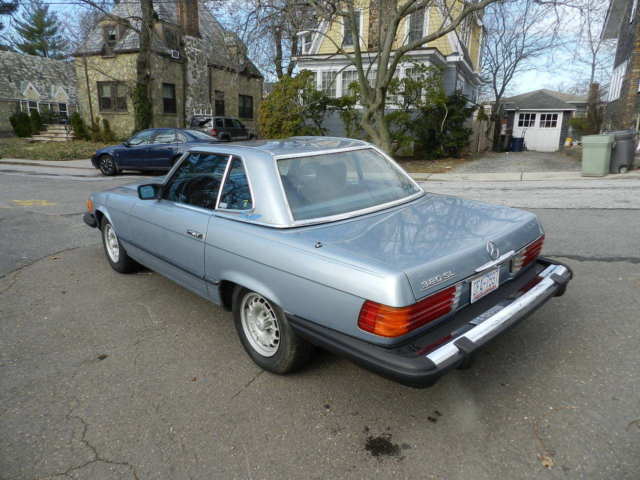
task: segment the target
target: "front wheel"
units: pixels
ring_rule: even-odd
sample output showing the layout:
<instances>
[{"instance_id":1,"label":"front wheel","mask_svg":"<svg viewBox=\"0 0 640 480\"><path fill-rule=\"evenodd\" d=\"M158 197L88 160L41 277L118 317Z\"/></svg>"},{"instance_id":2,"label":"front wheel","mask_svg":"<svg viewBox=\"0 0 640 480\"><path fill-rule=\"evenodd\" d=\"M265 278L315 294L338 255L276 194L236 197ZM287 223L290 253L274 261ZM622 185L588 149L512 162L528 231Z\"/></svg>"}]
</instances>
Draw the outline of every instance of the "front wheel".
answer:
<instances>
[{"instance_id":1,"label":"front wheel","mask_svg":"<svg viewBox=\"0 0 640 480\"><path fill-rule=\"evenodd\" d=\"M114 229L109 221L104 217L101 222L101 228L103 244L106 256L112 268L119 273L131 273L136 271L139 266L127 253L121 244Z\"/></svg>"},{"instance_id":2,"label":"front wheel","mask_svg":"<svg viewBox=\"0 0 640 480\"><path fill-rule=\"evenodd\" d=\"M297 335L288 322L283 312L277 305L258 293L242 288L237 288L234 293L233 304L234 323L243 346L248 354L257 365L268 371L279 374L283 374L295 371L305 365L310 359L313 352L313 346Z\"/></svg>"},{"instance_id":3,"label":"front wheel","mask_svg":"<svg viewBox=\"0 0 640 480\"><path fill-rule=\"evenodd\" d=\"M626 166L620 166L618 170L618 173L621 174L626 174L628 171L628 167Z\"/></svg>"},{"instance_id":4,"label":"front wheel","mask_svg":"<svg viewBox=\"0 0 640 480\"><path fill-rule=\"evenodd\" d=\"M102 174L106 176L112 176L118 173L117 167L113 158L109 155L103 155L99 157L98 166Z\"/></svg>"}]
</instances>

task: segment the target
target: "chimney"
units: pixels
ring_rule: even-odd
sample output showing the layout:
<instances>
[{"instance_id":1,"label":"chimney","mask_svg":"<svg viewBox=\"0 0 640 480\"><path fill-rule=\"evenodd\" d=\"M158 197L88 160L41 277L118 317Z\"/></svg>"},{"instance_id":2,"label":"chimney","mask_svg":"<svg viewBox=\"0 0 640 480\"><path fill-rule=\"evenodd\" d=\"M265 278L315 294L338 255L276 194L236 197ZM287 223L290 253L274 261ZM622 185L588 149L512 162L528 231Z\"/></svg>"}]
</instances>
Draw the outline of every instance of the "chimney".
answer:
<instances>
[{"instance_id":1,"label":"chimney","mask_svg":"<svg viewBox=\"0 0 640 480\"><path fill-rule=\"evenodd\" d=\"M200 36L199 27L198 0L177 0L177 16L179 24L182 28L185 35L189 36L198 37Z\"/></svg>"}]
</instances>

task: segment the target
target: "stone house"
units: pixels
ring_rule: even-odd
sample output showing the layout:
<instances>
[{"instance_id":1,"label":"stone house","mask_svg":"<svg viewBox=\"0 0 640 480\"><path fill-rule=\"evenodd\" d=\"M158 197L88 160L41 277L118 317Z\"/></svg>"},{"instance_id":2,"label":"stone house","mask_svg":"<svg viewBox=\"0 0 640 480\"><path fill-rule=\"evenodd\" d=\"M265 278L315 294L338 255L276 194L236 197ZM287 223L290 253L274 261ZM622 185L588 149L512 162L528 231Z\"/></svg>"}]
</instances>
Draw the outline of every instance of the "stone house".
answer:
<instances>
[{"instance_id":1,"label":"stone house","mask_svg":"<svg viewBox=\"0 0 640 480\"><path fill-rule=\"evenodd\" d=\"M44 57L21 54L8 51L0 51L0 70L2 74L0 78L0 135L4 136L14 134L8 118L16 111L21 111L29 113L34 110L38 111L42 114L48 113L57 118L66 119L76 109L77 101L75 68L72 62L51 59Z\"/></svg>"},{"instance_id":2,"label":"stone house","mask_svg":"<svg viewBox=\"0 0 640 480\"><path fill-rule=\"evenodd\" d=\"M638 6L638 0L611 0L601 35L603 39L617 39L616 51L608 94L606 99L607 103L604 120L604 128L609 130L630 129L639 129L640 121L640 12Z\"/></svg>"},{"instance_id":3,"label":"stone house","mask_svg":"<svg viewBox=\"0 0 640 480\"><path fill-rule=\"evenodd\" d=\"M247 58L244 46L234 34L225 31L205 6L203 0L166 0L154 3L156 19L152 33L151 80L153 127L186 127L193 115L201 113L237 117L255 132L258 108L261 100L263 77L253 63ZM118 136L128 136L134 129L134 108L131 94L136 83L136 62L139 50L139 38L136 32L106 16L89 35L84 44L74 53L78 84L78 93L81 112L87 123L92 118L106 118ZM110 14L136 22L141 15L140 2L133 0L116 4Z\"/></svg>"}]
</instances>

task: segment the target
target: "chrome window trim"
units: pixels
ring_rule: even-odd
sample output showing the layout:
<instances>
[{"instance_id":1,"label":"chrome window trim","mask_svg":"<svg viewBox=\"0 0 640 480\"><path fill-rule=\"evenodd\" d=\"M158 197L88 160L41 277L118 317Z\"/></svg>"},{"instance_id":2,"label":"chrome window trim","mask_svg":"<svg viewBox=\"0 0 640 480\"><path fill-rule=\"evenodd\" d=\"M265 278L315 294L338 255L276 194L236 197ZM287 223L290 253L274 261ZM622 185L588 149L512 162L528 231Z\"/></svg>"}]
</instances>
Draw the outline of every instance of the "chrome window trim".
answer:
<instances>
[{"instance_id":1,"label":"chrome window trim","mask_svg":"<svg viewBox=\"0 0 640 480\"><path fill-rule=\"evenodd\" d=\"M389 156L374 145L365 145L363 146L351 147L347 148L326 150L317 152L308 152L303 154L283 155L279 155L273 156L275 173L277 177L281 192L288 214L290 223L287 227L293 228L332 222L359 216L393 207L405 203L412 201L423 196L425 192L420 185ZM392 164L392 166L404 176L417 188L418 192L407 197L361 209L334 215L303 220L295 220L282 181L277 162L283 159L309 157L328 154L348 152L366 149L371 149L379 153Z\"/></svg>"},{"instance_id":2,"label":"chrome window trim","mask_svg":"<svg viewBox=\"0 0 640 480\"><path fill-rule=\"evenodd\" d=\"M225 213L241 213L246 214L254 211L256 207L255 197L250 176L248 171L246 167L246 163L242 155L230 154L231 157L225 170L225 175L220 189L215 211ZM234 160L234 156L240 160L248 182L252 205L251 209L228 209L219 207L219 203L222 191L227 180L231 168L230 167Z\"/></svg>"},{"instance_id":3,"label":"chrome window trim","mask_svg":"<svg viewBox=\"0 0 640 480\"><path fill-rule=\"evenodd\" d=\"M221 192L229 167L232 156L232 154L225 154L213 152L209 152L194 150L188 150L182 154L182 155L165 177L165 181L161 184L164 189L175 174L175 172L188 155L195 153L210 155L228 156L227 161L220 186L217 196L215 205L217 207L220 197ZM210 214L216 211L216 209L206 209L202 207L198 207L190 204L161 198L160 200L164 200L173 204L179 206Z\"/></svg>"}]
</instances>

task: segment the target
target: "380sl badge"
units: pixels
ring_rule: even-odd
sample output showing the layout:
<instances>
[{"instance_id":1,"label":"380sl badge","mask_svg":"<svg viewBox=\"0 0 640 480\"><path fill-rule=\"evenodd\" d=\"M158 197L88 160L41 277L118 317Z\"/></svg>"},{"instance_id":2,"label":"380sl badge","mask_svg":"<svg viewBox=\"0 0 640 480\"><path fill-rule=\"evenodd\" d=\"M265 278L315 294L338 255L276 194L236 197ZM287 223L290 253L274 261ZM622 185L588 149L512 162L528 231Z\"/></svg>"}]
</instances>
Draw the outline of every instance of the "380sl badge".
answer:
<instances>
[{"instance_id":1,"label":"380sl badge","mask_svg":"<svg viewBox=\"0 0 640 480\"><path fill-rule=\"evenodd\" d=\"M447 280L456 276L455 272L449 271L445 272L425 280L421 281L421 289L426 290Z\"/></svg>"}]
</instances>

